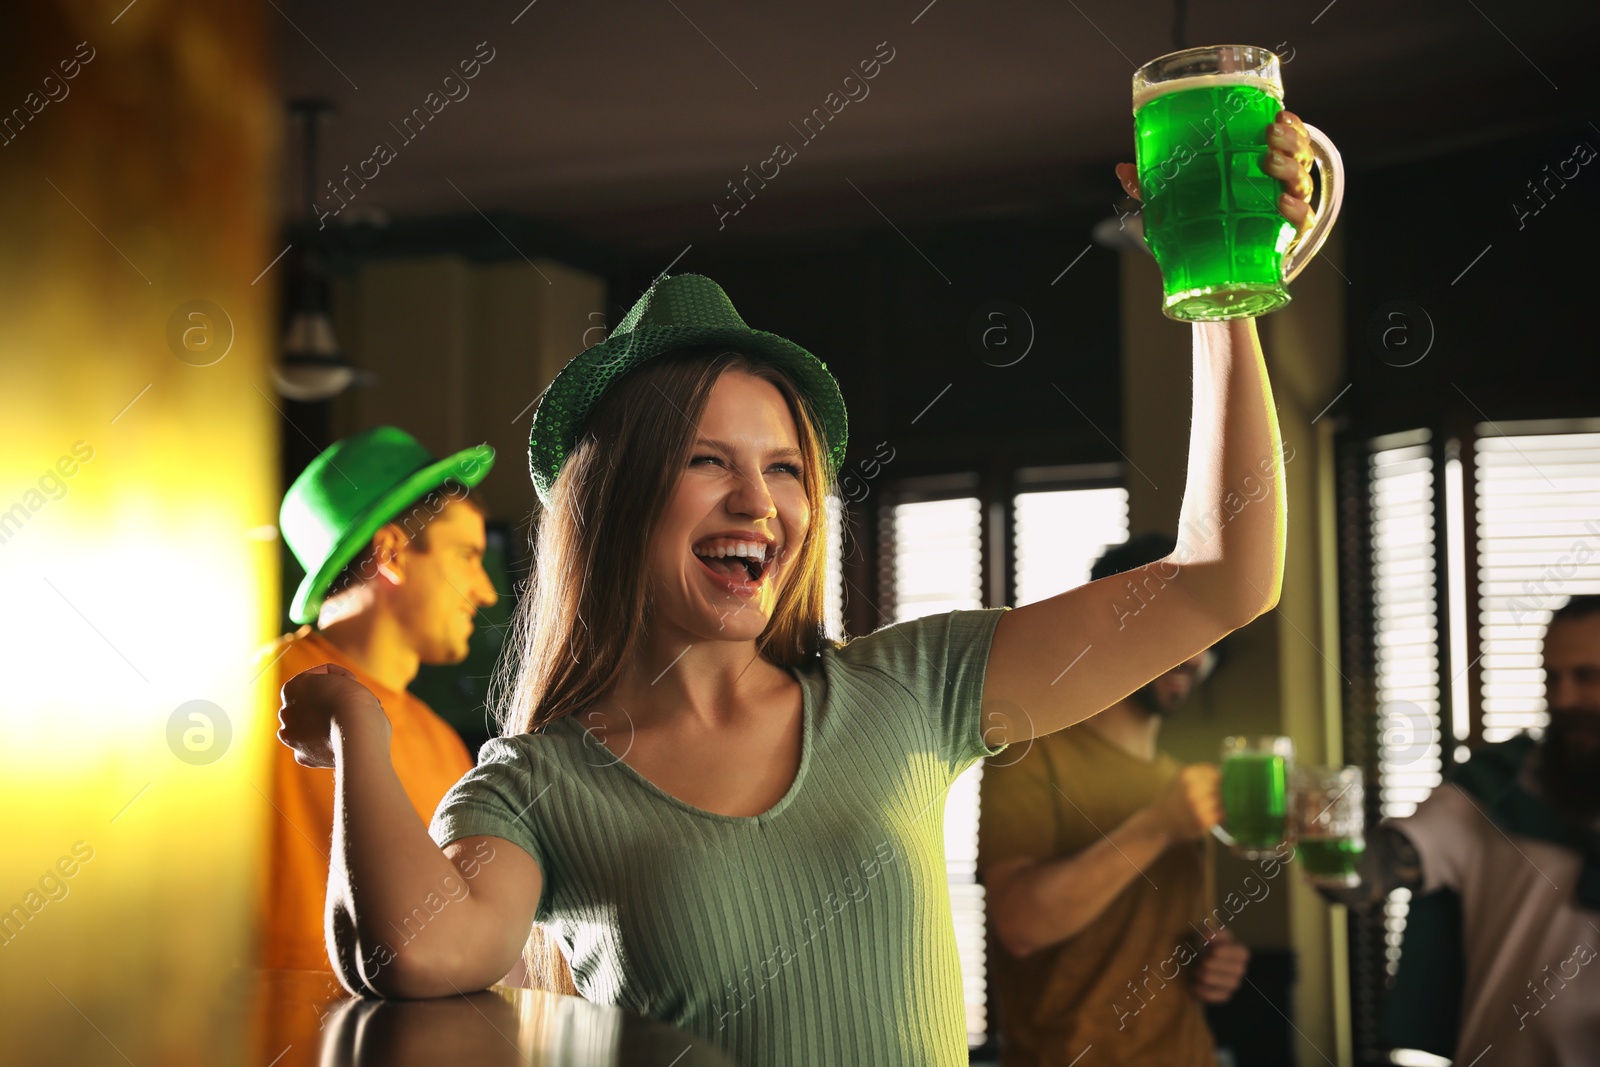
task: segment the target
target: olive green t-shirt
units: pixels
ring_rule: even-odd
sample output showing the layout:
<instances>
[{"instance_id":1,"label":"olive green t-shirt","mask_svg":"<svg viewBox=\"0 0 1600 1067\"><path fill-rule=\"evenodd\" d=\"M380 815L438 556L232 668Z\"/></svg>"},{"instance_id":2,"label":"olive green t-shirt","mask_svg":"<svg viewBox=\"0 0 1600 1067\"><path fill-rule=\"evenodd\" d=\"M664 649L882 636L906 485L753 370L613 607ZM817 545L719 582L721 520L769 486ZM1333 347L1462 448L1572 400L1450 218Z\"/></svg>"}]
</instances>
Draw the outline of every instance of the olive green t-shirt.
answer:
<instances>
[{"instance_id":1,"label":"olive green t-shirt","mask_svg":"<svg viewBox=\"0 0 1600 1067\"><path fill-rule=\"evenodd\" d=\"M1217 1058L1200 1004L1190 990L1187 971L1205 915L1205 847L1200 841L1170 845L1119 893L1105 910L1076 936L1017 960L990 938L989 972L997 1007L1003 1067L1068 1067L1091 1045L1095 1051L1083 1063L1148 1067L1214 1067ZM1080 725L1015 746L985 765L980 794L979 875L1004 859L1055 860L1080 853L1158 797L1180 768L1168 755L1149 762L1133 756Z\"/></svg>"},{"instance_id":2,"label":"olive green t-shirt","mask_svg":"<svg viewBox=\"0 0 1600 1067\"><path fill-rule=\"evenodd\" d=\"M494 739L484 746L478 764L442 800L429 831L440 845L474 835L500 836L538 861L545 879L536 917L560 942L584 997L671 1023L716 1044L744 1067L843 1065L954 1067L968 1063L963 995L945 868L943 813L947 791L960 772L994 751L983 742L980 708L985 668L1001 608L933 615L865 635L793 672L803 688L803 748L798 774L783 799L761 816L733 817L700 810L659 790L568 717L535 734Z\"/></svg>"}]
</instances>

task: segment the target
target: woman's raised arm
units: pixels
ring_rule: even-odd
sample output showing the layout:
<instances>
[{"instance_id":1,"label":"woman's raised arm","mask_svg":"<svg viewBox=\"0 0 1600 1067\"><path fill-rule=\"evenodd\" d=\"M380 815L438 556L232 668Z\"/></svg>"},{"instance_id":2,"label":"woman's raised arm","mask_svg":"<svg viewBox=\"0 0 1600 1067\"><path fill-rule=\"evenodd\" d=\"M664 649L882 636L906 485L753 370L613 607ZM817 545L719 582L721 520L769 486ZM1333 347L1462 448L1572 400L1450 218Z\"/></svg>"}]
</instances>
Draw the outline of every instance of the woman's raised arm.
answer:
<instances>
[{"instance_id":1,"label":"woman's raised arm","mask_svg":"<svg viewBox=\"0 0 1600 1067\"><path fill-rule=\"evenodd\" d=\"M391 726L374 695L337 665L324 665L297 675L284 685L279 738L295 750L298 764L334 768L336 776L334 828L330 861L327 934L330 956L349 991L405 998L445 996L488 988L511 969L530 929L542 886L542 872L529 853L501 837L467 837L441 849L422 825L395 772L389 752Z\"/></svg>"},{"instance_id":2,"label":"woman's raised arm","mask_svg":"<svg viewBox=\"0 0 1600 1067\"><path fill-rule=\"evenodd\" d=\"M1014 742L1062 729L1098 712L1277 605L1281 587L1286 523L1282 446L1272 395L1253 319L1236 319L1193 325L1193 407L1187 476L1176 552L1167 559L1125 574L1109 577L1006 613L997 625L984 688L985 741ZM1300 120L1285 112L1268 136L1277 151L1264 169L1286 184L1279 210L1304 230L1308 222L1310 146ZM1135 194L1130 167L1124 164L1123 183Z\"/></svg>"}]
</instances>

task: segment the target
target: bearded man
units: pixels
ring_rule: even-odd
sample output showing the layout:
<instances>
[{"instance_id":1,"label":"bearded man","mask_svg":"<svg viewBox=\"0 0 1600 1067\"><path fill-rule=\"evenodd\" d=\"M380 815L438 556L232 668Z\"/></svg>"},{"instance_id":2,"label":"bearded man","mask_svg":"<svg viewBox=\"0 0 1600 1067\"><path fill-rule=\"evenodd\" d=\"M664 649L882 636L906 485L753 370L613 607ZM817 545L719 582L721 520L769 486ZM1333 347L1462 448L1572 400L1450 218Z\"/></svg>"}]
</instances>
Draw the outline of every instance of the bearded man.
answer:
<instances>
[{"instance_id":1,"label":"bearded man","mask_svg":"<svg viewBox=\"0 0 1600 1067\"><path fill-rule=\"evenodd\" d=\"M1328 899L1367 910L1378 906L1397 888L1412 892L1398 974L1387 1000L1379 1037L1388 1045L1420 1049L1479 1067L1593 1064L1600 1030L1600 864L1600 594L1575 595L1553 613L1544 637L1542 655L1549 724L1539 739L1527 734L1481 747L1406 818L1387 820L1369 835L1357 887L1319 890Z\"/></svg>"}]
</instances>

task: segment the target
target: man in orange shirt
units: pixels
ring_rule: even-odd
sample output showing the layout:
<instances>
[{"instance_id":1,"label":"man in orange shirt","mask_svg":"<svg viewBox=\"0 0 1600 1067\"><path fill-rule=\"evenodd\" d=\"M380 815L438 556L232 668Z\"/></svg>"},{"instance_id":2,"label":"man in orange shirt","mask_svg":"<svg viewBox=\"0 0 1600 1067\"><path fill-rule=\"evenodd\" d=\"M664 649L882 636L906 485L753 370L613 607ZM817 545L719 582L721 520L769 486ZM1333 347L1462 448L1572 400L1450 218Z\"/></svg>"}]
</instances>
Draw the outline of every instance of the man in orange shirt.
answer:
<instances>
[{"instance_id":1,"label":"man in orange shirt","mask_svg":"<svg viewBox=\"0 0 1600 1067\"><path fill-rule=\"evenodd\" d=\"M375 693L393 726L392 751L395 769L422 822L428 824L440 799L475 763L456 731L407 689L422 664L458 663L466 657L477 611L496 602L498 595L481 562L486 545L483 508L471 492L493 465L493 449L483 444L439 460L399 428L378 427L335 443L314 460L288 490L279 516L283 537L307 573L292 602L290 617L305 626L279 640L266 655L276 661L280 685L304 670L329 662L344 668ZM324 937L324 912L334 811L333 772L299 766L288 746L272 744L271 800L274 807L264 898L262 966L332 972Z\"/></svg>"}]
</instances>

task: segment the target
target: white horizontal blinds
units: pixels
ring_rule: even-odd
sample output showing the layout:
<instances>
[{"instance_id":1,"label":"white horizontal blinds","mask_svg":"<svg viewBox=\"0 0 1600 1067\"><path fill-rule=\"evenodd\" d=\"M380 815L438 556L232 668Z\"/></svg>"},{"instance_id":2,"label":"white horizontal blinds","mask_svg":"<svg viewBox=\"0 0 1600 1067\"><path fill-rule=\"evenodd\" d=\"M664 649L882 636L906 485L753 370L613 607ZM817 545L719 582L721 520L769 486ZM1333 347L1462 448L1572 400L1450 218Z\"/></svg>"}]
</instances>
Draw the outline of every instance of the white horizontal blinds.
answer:
<instances>
[{"instance_id":1,"label":"white horizontal blinds","mask_svg":"<svg viewBox=\"0 0 1600 1067\"><path fill-rule=\"evenodd\" d=\"M1372 556L1376 682L1381 732L1379 749L1380 805L1385 817L1408 816L1440 781L1440 646L1437 621L1439 579L1434 511L1434 470L1430 447L1426 443L1376 450L1371 459Z\"/></svg>"},{"instance_id":2,"label":"white horizontal blinds","mask_svg":"<svg viewBox=\"0 0 1600 1067\"><path fill-rule=\"evenodd\" d=\"M836 640L841 639L844 633L843 616L843 576L842 572L843 536L845 518L841 497L831 494L825 497L826 547L826 588L824 610L825 629L828 636Z\"/></svg>"},{"instance_id":3,"label":"white horizontal blinds","mask_svg":"<svg viewBox=\"0 0 1600 1067\"><path fill-rule=\"evenodd\" d=\"M1015 519L1014 550L1016 582L1014 605L1023 606L1087 583L1092 565L1106 547L1127 541L1129 529L1127 491L1122 488L1093 488L1019 493L1014 499Z\"/></svg>"},{"instance_id":4,"label":"white horizontal blinds","mask_svg":"<svg viewBox=\"0 0 1600 1067\"><path fill-rule=\"evenodd\" d=\"M1503 740L1524 730L1540 730L1546 722L1541 654L1542 638L1551 612L1573 594L1600 593L1600 423L1585 431L1540 433L1538 424L1499 425L1480 424L1475 449L1483 737L1488 742Z\"/></svg>"},{"instance_id":5,"label":"white horizontal blinds","mask_svg":"<svg viewBox=\"0 0 1600 1067\"><path fill-rule=\"evenodd\" d=\"M977 497L961 497L952 499L896 504L893 515L895 621L904 621L942 612L981 608L981 509Z\"/></svg>"},{"instance_id":6,"label":"white horizontal blinds","mask_svg":"<svg viewBox=\"0 0 1600 1067\"><path fill-rule=\"evenodd\" d=\"M905 621L936 613L982 608L981 567L982 556L981 507L975 496L894 505L892 513L893 580L895 621ZM984 890L976 881L979 784L982 768L980 763L961 776L951 788L945 810L945 839L947 870L959 956L962 968L969 1044L976 1048L987 1039L987 998Z\"/></svg>"},{"instance_id":7,"label":"white horizontal blinds","mask_svg":"<svg viewBox=\"0 0 1600 1067\"><path fill-rule=\"evenodd\" d=\"M1378 440L1370 457L1370 534L1376 694L1379 709L1378 792L1380 812L1386 817L1408 816L1441 780L1439 635L1437 631L1438 557L1434 519L1434 465L1426 431L1402 437ZM1385 906L1386 968L1393 974L1411 895L1398 889Z\"/></svg>"}]
</instances>

